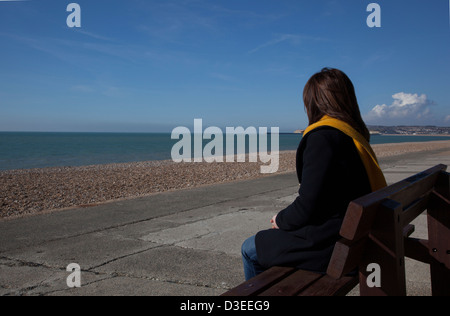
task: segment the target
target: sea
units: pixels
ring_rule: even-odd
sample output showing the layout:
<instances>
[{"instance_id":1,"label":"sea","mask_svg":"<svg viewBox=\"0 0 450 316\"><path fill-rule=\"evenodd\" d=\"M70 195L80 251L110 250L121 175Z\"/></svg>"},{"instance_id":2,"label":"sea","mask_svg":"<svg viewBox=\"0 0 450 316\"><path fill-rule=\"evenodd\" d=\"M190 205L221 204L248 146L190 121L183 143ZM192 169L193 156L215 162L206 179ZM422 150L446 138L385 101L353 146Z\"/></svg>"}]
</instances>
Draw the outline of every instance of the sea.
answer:
<instances>
[{"instance_id":1,"label":"sea","mask_svg":"<svg viewBox=\"0 0 450 316\"><path fill-rule=\"evenodd\" d=\"M0 170L30 169L37 168L97 165L116 163L123 163L162 160L170 160L172 147L180 140L171 138L171 133L52 133L30 132L0 132ZM450 136L399 136L373 135L371 143L376 144L435 141L440 140L450 140ZM301 134L281 134L279 136L279 147L280 151L296 150L301 140ZM203 145L207 144L211 140L205 140ZM269 143L267 149L271 148ZM269 134L268 141L271 138Z\"/></svg>"}]
</instances>

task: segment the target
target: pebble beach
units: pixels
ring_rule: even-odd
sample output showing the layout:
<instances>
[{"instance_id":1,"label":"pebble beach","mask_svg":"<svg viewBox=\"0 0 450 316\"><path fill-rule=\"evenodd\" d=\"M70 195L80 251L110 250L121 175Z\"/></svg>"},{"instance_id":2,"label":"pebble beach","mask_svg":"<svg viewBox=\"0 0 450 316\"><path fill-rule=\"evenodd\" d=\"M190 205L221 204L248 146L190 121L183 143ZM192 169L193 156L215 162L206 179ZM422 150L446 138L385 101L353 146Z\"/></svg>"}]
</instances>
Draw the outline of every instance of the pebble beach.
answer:
<instances>
[{"instance_id":1,"label":"pebble beach","mask_svg":"<svg viewBox=\"0 0 450 316\"><path fill-rule=\"evenodd\" d=\"M61 167L37 169L4 171L0 172L0 219L8 219L46 213L52 211L75 207L88 207L114 200L135 198L168 191L178 190L219 183L250 179L266 176L260 173L260 163L175 163L171 161L150 161L143 162L75 167ZM383 144L373 146L378 158L382 158L427 151L450 149L450 140L417 143ZM295 172L295 151L280 152L280 164L278 173Z\"/></svg>"}]
</instances>

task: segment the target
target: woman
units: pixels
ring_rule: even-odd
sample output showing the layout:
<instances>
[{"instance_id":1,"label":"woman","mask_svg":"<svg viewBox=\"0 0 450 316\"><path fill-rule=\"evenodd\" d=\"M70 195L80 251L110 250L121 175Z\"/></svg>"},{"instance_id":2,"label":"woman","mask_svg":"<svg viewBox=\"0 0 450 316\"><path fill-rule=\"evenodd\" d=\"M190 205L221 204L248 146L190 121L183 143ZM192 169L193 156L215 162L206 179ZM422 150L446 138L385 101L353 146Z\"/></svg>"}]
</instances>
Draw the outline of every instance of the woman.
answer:
<instances>
[{"instance_id":1,"label":"woman","mask_svg":"<svg viewBox=\"0 0 450 316\"><path fill-rule=\"evenodd\" d=\"M325 68L311 78L305 86L303 98L310 125L304 134L297 153L297 173L301 186L296 201L271 219L272 229L260 232L255 236L250 238L243 244L242 251L245 275L247 280L273 266L289 266L321 273L326 271L335 245L339 238L339 233L348 204L355 199L386 186L386 182L370 145L370 134L361 116L353 84L341 70Z\"/></svg>"}]
</instances>

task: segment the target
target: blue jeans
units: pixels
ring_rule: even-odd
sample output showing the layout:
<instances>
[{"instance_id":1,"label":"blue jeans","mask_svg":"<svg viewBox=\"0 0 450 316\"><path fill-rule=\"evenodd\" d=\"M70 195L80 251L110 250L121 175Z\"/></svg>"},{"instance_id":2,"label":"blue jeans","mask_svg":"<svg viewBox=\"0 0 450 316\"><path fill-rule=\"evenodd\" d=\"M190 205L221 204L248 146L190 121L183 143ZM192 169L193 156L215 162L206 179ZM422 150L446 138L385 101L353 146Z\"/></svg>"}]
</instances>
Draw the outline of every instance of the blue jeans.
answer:
<instances>
[{"instance_id":1,"label":"blue jeans","mask_svg":"<svg viewBox=\"0 0 450 316\"><path fill-rule=\"evenodd\" d=\"M244 269L245 276L246 280L249 280L265 271L265 269L259 264L257 256L255 240L255 235L245 241L242 246L242 251L241 249L242 254Z\"/></svg>"}]
</instances>

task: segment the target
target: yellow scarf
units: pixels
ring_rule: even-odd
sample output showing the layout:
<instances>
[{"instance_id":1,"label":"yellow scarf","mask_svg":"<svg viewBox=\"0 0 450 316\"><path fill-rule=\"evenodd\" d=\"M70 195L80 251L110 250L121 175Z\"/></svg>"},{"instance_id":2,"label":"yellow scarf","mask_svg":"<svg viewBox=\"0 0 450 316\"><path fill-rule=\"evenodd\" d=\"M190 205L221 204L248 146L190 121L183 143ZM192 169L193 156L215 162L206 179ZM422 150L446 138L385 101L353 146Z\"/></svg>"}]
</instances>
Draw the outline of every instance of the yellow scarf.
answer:
<instances>
[{"instance_id":1,"label":"yellow scarf","mask_svg":"<svg viewBox=\"0 0 450 316\"><path fill-rule=\"evenodd\" d=\"M372 148L365 138L358 132L348 124L342 121L325 115L320 121L309 126L302 135L305 136L310 132L315 129L322 126L329 126L339 130L353 139L356 147L364 165L368 175L372 190L374 192L387 186L385 178L380 168L375 154Z\"/></svg>"}]
</instances>

